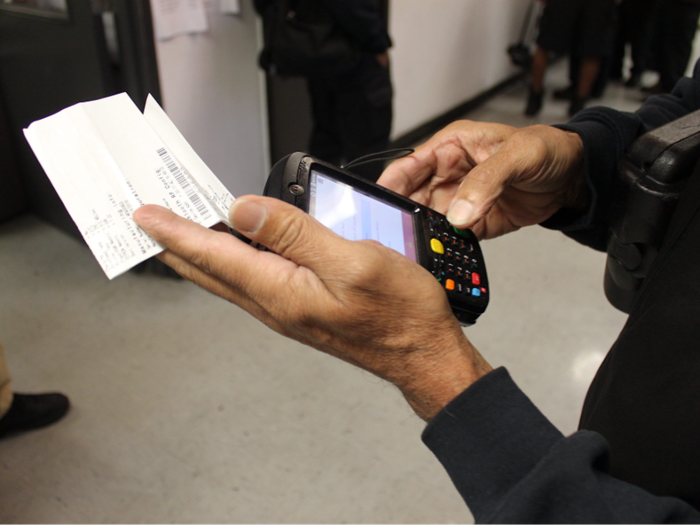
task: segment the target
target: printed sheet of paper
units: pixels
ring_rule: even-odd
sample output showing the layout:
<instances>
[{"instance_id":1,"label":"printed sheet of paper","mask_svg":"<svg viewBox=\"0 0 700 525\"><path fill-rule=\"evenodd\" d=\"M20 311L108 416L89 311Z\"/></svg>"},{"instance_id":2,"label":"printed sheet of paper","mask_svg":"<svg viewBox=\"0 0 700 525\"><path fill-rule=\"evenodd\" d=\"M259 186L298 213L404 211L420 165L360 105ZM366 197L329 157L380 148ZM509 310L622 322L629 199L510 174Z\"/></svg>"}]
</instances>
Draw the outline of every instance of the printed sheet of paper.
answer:
<instances>
[{"instance_id":1,"label":"printed sheet of paper","mask_svg":"<svg viewBox=\"0 0 700 525\"><path fill-rule=\"evenodd\" d=\"M132 218L133 211L144 204L156 204L169 208L177 214L208 227L221 222L228 224L228 208L235 199L198 156L152 97L148 99L143 115L126 93L98 100L77 104L32 124L24 130L27 140L88 245L108 277L112 279L141 262L161 252L163 248L138 227Z\"/></svg>"}]
</instances>

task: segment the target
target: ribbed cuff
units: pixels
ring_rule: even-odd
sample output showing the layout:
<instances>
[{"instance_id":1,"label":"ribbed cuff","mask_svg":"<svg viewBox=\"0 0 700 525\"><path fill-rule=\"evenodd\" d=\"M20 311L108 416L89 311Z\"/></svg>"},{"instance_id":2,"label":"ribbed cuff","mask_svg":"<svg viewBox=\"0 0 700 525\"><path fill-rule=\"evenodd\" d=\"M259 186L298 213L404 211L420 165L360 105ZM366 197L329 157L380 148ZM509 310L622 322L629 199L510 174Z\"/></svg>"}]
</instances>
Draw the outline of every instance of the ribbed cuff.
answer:
<instances>
[{"instance_id":1,"label":"ribbed cuff","mask_svg":"<svg viewBox=\"0 0 700 525\"><path fill-rule=\"evenodd\" d=\"M534 405L515 384L505 368L499 368L480 379L451 402L429 423L422 436L424 442L440 461L477 520L494 514L509 491L522 480L563 436Z\"/></svg>"}]
</instances>

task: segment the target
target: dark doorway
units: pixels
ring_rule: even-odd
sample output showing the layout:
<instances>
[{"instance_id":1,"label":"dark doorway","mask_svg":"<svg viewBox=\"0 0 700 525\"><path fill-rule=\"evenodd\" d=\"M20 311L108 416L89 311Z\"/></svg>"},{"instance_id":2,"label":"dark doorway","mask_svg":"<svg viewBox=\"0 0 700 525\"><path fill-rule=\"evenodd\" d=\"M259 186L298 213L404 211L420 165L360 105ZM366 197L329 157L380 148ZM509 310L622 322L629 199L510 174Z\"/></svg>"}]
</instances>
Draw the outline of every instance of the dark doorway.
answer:
<instances>
[{"instance_id":1,"label":"dark doorway","mask_svg":"<svg viewBox=\"0 0 700 525\"><path fill-rule=\"evenodd\" d=\"M29 210L45 220L78 237L79 233L25 140L22 131L33 121L47 116L78 102L100 98L123 91L127 92L141 108L149 91L160 100L160 97L149 0L5 0L0 5L0 100L7 118L10 144L14 151Z\"/></svg>"}]
</instances>

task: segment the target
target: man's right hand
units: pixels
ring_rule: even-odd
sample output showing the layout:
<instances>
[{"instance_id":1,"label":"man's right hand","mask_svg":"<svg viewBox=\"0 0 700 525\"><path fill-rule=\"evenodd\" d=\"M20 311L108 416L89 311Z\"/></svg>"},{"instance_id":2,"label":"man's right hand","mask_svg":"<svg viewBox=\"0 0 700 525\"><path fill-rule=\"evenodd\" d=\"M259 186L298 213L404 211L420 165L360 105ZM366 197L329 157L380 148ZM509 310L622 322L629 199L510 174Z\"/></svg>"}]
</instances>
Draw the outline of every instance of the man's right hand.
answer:
<instances>
[{"instance_id":1,"label":"man's right hand","mask_svg":"<svg viewBox=\"0 0 700 525\"><path fill-rule=\"evenodd\" d=\"M444 289L430 273L408 258L374 241L347 241L295 206L268 197L244 196L237 199L230 209L231 223L238 232L273 251L259 251L229 234L210 230L158 206L146 205L135 211L133 219L166 250L158 257L181 275L213 293L240 306L278 332L366 370L396 385L419 416L427 421L471 384L492 369L467 339L451 310Z\"/></svg>"},{"instance_id":2,"label":"man's right hand","mask_svg":"<svg viewBox=\"0 0 700 525\"><path fill-rule=\"evenodd\" d=\"M458 121L444 128L409 156L396 161L385 170L377 183L447 215L449 221L456 227L472 229L479 238L493 238L516 230L524 226L541 223L562 208L586 209L590 198L583 173L583 146L579 135L548 126L538 125L520 129L505 125L467 121Z\"/></svg>"}]
</instances>

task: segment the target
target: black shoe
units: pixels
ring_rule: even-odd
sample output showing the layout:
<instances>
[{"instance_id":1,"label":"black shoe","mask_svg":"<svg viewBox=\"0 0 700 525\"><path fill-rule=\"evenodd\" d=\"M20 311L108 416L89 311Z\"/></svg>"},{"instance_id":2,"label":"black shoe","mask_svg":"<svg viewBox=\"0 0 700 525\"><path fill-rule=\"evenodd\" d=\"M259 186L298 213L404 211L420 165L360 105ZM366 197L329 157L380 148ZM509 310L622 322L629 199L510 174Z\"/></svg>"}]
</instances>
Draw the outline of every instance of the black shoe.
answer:
<instances>
[{"instance_id":1,"label":"black shoe","mask_svg":"<svg viewBox=\"0 0 700 525\"><path fill-rule=\"evenodd\" d=\"M37 394L22 394L14 393L12 404L7 412L0 420L0 438L12 434L45 427L59 420L68 412L70 405L68 398L64 395L59 393Z\"/></svg>"},{"instance_id":2,"label":"black shoe","mask_svg":"<svg viewBox=\"0 0 700 525\"><path fill-rule=\"evenodd\" d=\"M573 86L568 86L568 87L556 90L553 93L553 98L559 100L571 100L574 95L574 90Z\"/></svg>"},{"instance_id":3,"label":"black shoe","mask_svg":"<svg viewBox=\"0 0 700 525\"><path fill-rule=\"evenodd\" d=\"M641 91L647 95L652 95L668 93L669 92L660 82L652 86L646 87L641 87Z\"/></svg>"},{"instance_id":4,"label":"black shoe","mask_svg":"<svg viewBox=\"0 0 700 525\"><path fill-rule=\"evenodd\" d=\"M527 105L525 111L525 116L534 116L538 114L542 108L544 92L542 91L538 93L531 90L528 97Z\"/></svg>"},{"instance_id":5,"label":"black shoe","mask_svg":"<svg viewBox=\"0 0 700 525\"><path fill-rule=\"evenodd\" d=\"M640 84L642 75L637 73L633 73L624 83L624 87L634 88L638 87Z\"/></svg>"},{"instance_id":6,"label":"black shoe","mask_svg":"<svg viewBox=\"0 0 700 525\"><path fill-rule=\"evenodd\" d=\"M572 117L579 112L584 109L586 103L588 99L585 97L576 96L572 98L571 104L569 108L569 116Z\"/></svg>"}]
</instances>

